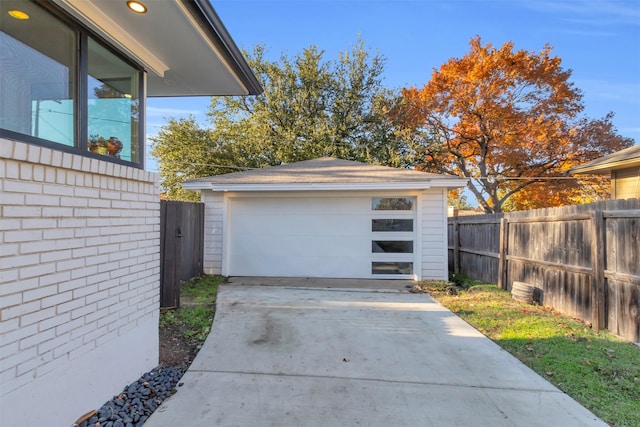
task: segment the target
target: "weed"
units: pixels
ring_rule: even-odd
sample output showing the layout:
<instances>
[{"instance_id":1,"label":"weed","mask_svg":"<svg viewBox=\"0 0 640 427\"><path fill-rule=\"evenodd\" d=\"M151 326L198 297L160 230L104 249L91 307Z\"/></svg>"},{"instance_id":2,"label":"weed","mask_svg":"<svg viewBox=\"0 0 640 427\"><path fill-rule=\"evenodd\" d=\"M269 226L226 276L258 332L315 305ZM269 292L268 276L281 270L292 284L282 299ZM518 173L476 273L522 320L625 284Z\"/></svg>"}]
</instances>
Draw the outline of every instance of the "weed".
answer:
<instances>
[{"instance_id":1,"label":"weed","mask_svg":"<svg viewBox=\"0 0 640 427\"><path fill-rule=\"evenodd\" d=\"M160 321L160 329L172 327L181 330L184 338L202 345L210 331L215 313L215 300L218 286L224 279L219 276L208 276L204 275L192 279L182 284L181 289L181 299L186 302L181 304L181 308L177 309L165 309L161 310Z\"/></svg>"}]
</instances>

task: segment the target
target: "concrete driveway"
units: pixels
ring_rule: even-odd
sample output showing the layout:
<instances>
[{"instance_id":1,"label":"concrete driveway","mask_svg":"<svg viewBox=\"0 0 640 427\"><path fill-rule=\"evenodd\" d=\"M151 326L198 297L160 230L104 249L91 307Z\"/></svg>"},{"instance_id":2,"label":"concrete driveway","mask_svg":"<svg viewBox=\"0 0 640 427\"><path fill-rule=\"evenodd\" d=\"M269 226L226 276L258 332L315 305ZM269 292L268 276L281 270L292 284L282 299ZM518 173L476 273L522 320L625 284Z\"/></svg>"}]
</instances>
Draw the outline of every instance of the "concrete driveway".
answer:
<instances>
[{"instance_id":1,"label":"concrete driveway","mask_svg":"<svg viewBox=\"0 0 640 427\"><path fill-rule=\"evenodd\" d=\"M205 426L564 426L607 426L602 421L425 294L367 289L224 285L219 290L216 316L211 334L183 379L184 385L151 416L144 427Z\"/></svg>"}]
</instances>

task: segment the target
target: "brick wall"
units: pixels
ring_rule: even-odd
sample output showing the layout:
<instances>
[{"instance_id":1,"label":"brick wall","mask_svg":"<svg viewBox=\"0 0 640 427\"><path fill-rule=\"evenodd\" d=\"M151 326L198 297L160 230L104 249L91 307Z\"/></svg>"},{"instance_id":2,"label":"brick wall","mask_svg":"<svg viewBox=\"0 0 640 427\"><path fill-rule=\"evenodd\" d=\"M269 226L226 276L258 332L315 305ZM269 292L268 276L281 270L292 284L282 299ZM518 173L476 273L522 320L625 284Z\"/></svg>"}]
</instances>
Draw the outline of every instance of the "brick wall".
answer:
<instances>
[{"instance_id":1,"label":"brick wall","mask_svg":"<svg viewBox=\"0 0 640 427\"><path fill-rule=\"evenodd\" d=\"M157 365L157 329L159 298L159 193L156 175L142 170L0 138L0 380L2 397L0 425L59 425L48 417L46 424L40 417L48 409L38 395L57 388L51 382L63 377L67 379L58 396L43 396L47 400L57 400L60 425L70 425L78 416L109 398L141 373ZM123 344L140 348L123 349ZM117 360L120 350L124 360Z\"/></svg>"}]
</instances>

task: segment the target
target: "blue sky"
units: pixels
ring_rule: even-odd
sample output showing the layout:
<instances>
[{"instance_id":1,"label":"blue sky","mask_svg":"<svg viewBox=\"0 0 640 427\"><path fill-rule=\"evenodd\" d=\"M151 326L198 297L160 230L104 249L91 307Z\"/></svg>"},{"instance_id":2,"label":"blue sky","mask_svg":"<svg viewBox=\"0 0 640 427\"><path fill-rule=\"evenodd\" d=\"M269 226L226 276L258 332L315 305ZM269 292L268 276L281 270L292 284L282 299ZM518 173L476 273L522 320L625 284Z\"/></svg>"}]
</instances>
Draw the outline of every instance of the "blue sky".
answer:
<instances>
[{"instance_id":1,"label":"blue sky","mask_svg":"<svg viewBox=\"0 0 640 427\"><path fill-rule=\"evenodd\" d=\"M562 68L573 70L572 80L584 93L585 113L592 118L600 118L612 110L615 114L614 122L619 133L640 142L640 0L477 0L300 0L276 1L212 0L213 5L237 45L248 50L260 42L267 46L270 56L276 60L282 51L292 56L313 44L326 52L326 58L337 58L338 53L349 49L360 35L369 48L386 57L384 85L394 88L413 86L422 87L429 79L432 71L452 57L461 57L467 52L470 38L479 35L483 41L498 46L511 39L517 49L540 51L547 42L553 47L553 54L562 58ZM190 98L149 98L147 108L147 135L154 135L169 117L181 117L193 114L200 123L205 124L209 97ZM148 161L148 169L156 170L155 162Z\"/></svg>"}]
</instances>

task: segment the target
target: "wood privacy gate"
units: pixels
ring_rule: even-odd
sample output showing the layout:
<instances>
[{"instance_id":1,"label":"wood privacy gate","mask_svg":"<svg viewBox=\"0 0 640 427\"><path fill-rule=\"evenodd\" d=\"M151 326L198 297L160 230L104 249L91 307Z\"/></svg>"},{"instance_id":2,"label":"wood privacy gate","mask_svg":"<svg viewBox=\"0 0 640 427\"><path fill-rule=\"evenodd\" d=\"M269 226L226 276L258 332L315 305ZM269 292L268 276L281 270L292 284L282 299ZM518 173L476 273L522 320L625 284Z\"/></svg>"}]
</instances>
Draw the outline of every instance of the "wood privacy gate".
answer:
<instances>
[{"instance_id":1,"label":"wood privacy gate","mask_svg":"<svg viewBox=\"0 0 640 427\"><path fill-rule=\"evenodd\" d=\"M161 200L161 210L160 225L161 229L160 238L160 247L161 253L160 260L161 292L160 307L179 307L180 299L180 285L184 281L203 274L204 220L204 204Z\"/></svg>"},{"instance_id":2,"label":"wood privacy gate","mask_svg":"<svg viewBox=\"0 0 640 427\"><path fill-rule=\"evenodd\" d=\"M455 273L498 284L501 288L510 290L514 281L524 282L535 287L538 298L542 304L591 323L596 330L605 329L630 341L640 342L640 199L628 199L573 206L498 214L449 218L449 266Z\"/></svg>"}]
</instances>

